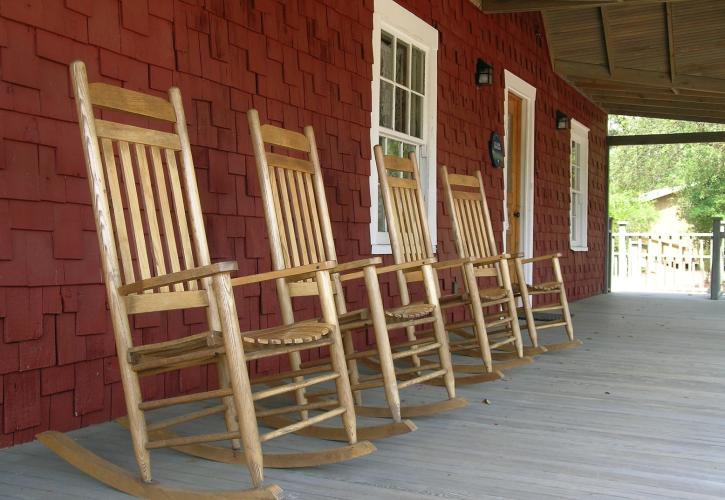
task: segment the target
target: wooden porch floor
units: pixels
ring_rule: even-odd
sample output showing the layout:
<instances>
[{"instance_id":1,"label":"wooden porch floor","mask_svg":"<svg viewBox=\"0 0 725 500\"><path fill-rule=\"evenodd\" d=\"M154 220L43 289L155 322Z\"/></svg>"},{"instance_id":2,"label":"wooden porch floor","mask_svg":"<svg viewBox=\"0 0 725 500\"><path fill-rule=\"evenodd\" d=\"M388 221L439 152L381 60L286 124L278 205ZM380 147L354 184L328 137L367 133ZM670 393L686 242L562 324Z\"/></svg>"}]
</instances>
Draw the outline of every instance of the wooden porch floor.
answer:
<instances>
[{"instance_id":1,"label":"wooden porch floor","mask_svg":"<svg viewBox=\"0 0 725 500\"><path fill-rule=\"evenodd\" d=\"M287 498L313 499L346 498L452 498L456 499L635 498L725 498L725 301L712 302L702 296L617 294L596 297L573 304L575 327L585 347L538 357L534 364L511 371L503 381L459 389L459 395L469 398L470 407L447 415L416 419L417 432L376 443L378 452L349 463L304 470L267 470L266 479L283 487ZM74 470L36 442L0 451L0 498L126 498ZM249 483L246 469L194 459L165 449L153 453L155 477L178 487L221 489L245 488ZM72 432L72 437L117 464L136 472L126 432L111 422ZM440 389L428 387L402 393L408 403L434 398ZM268 450L292 449L317 442L293 436L270 446ZM563 334L550 331L545 337L554 342L563 340Z\"/></svg>"}]
</instances>

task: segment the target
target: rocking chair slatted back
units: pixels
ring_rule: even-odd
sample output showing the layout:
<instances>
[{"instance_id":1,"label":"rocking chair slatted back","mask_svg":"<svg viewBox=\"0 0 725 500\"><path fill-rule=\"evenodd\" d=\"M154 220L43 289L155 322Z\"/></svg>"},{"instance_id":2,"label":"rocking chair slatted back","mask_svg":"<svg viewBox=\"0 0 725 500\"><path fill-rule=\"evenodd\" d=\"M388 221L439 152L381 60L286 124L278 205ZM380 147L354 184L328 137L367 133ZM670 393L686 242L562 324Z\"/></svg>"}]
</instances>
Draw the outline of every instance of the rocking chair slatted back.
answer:
<instances>
[{"instance_id":1,"label":"rocking chair slatted back","mask_svg":"<svg viewBox=\"0 0 725 500\"><path fill-rule=\"evenodd\" d=\"M88 164L99 181L98 185L92 184L93 193L96 198L105 197L107 192L110 199L109 210L98 212L99 222L110 229L110 238L116 251L110 258L120 255L122 274L119 284L128 284L136 281L209 264L210 260L194 174L190 148L179 93L175 88L170 91L171 101L100 83L88 84L89 105L109 110L174 123L174 131L140 127L96 118L89 109L88 141L100 145L100 153L97 159ZM176 292L175 298L180 299L181 292L199 290L199 283L195 280L141 292L147 295L166 292ZM133 298L134 310L128 312L147 311L151 306ZM188 299L198 304L198 293ZM118 262L107 262L108 267L118 267ZM156 299L158 305L169 302ZM184 308L183 300L177 305Z\"/></svg>"},{"instance_id":2,"label":"rocking chair slatted back","mask_svg":"<svg viewBox=\"0 0 725 500\"><path fill-rule=\"evenodd\" d=\"M473 176L449 173L445 165L441 170L447 206L451 217L455 243L457 252L460 257L486 258L498 255L494 239L490 215L480 172ZM475 272L477 276L498 276L498 271L494 265L476 267Z\"/></svg>"},{"instance_id":3,"label":"rocking chair slatted back","mask_svg":"<svg viewBox=\"0 0 725 500\"><path fill-rule=\"evenodd\" d=\"M386 211L391 245L395 262L397 264L432 258L434 254L427 221L425 204L420 186L417 160L414 153L410 153L408 158L384 155L380 146L375 146L374 150L376 157L382 196ZM413 282L422 280L421 271L405 272L407 281Z\"/></svg>"},{"instance_id":4,"label":"rocking chair slatted back","mask_svg":"<svg viewBox=\"0 0 725 500\"><path fill-rule=\"evenodd\" d=\"M260 125L257 110L248 110L248 116L264 203L265 214L271 243L273 267L277 270L336 259L331 227L313 131L311 127L305 127L305 135L267 124ZM290 295L317 295L317 287L312 280L288 284Z\"/></svg>"}]
</instances>

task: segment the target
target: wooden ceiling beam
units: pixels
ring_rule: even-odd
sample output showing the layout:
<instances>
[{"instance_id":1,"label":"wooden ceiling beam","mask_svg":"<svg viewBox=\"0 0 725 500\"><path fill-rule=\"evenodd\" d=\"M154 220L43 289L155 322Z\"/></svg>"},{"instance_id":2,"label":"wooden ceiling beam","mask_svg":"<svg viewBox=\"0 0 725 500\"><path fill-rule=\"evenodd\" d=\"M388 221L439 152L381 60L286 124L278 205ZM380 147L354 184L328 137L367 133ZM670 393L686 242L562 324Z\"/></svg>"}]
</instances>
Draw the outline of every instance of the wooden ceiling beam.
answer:
<instances>
[{"instance_id":1,"label":"wooden ceiling beam","mask_svg":"<svg viewBox=\"0 0 725 500\"><path fill-rule=\"evenodd\" d=\"M585 94L591 99L596 102L620 102L630 104L635 104L645 102L654 106L658 106L665 107L672 103L685 105L700 106L719 107L725 107L725 97L711 98L705 98L670 94L669 96L631 93L627 94L623 93L587 92Z\"/></svg>"},{"instance_id":2,"label":"wooden ceiling beam","mask_svg":"<svg viewBox=\"0 0 725 500\"><path fill-rule=\"evenodd\" d=\"M627 135L615 136L608 136L607 139L608 146L623 146L646 145L677 144L706 143L725 142L725 131L713 131L709 132L678 133L666 134Z\"/></svg>"},{"instance_id":3,"label":"wooden ceiling beam","mask_svg":"<svg viewBox=\"0 0 725 500\"><path fill-rule=\"evenodd\" d=\"M725 123L725 116L709 116L697 114L691 114L680 111L664 112L660 109L645 108L643 109L634 109L630 106L623 108L609 108L605 110L610 114L615 114L633 116L679 120L713 123Z\"/></svg>"},{"instance_id":4,"label":"wooden ceiling beam","mask_svg":"<svg viewBox=\"0 0 725 500\"><path fill-rule=\"evenodd\" d=\"M609 73L610 76L613 76L615 72L612 49L610 32L609 28L608 7L602 5L599 9L600 20L602 28L603 43L606 56Z\"/></svg>"},{"instance_id":5,"label":"wooden ceiling beam","mask_svg":"<svg viewBox=\"0 0 725 500\"><path fill-rule=\"evenodd\" d=\"M638 69L618 68L615 75L609 75L608 69L603 66L569 61L555 60L555 66L558 72L568 78L575 80L582 78L607 82L617 82L633 84L641 84L663 88L702 90L725 94L725 79L719 79L700 76L684 75L678 75L674 83L670 80L670 75L663 73Z\"/></svg>"},{"instance_id":6,"label":"wooden ceiling beam","mask_svg":"<svg viewBox=\"0 0 725 500\"><path fill-rule=\"evenodd\" d=\"M600 98L592 98L594 102L605 108L618 107L618 108L631 107L644 107L656 109L660 109L663 111L682 111L696 113L722 113L725 117L725 111L718 111L723 107L718 103L704 103L680 102L675 99L668 101L653 101L634 98L608 97L607 96Z\"/></svg>"},{"instance_id":7,"label":"wooden ceiling beam","mask_svg":"<svg viewBox=\"0 0 725 500\"><path fill-rule=\"evenodd\" d=\"M648 95L662 95L672 97L672 93L669 88L655 87L629 82L630 83L583 79L574 79L570 78L571 83L586 92L638 93ZM705 98L716 97L725 98L722 93L687 89L679 89L680 96L705 97Z\"/></svg>"},{"instance_id":8,"label":"wooden ceiling beam","mask_svg":"<svg viewBox=\"0 0 725 500\"><path fill-rule=\"evenodd\" d=\"M508 13L532 11L552 9L562 9L576 7L597 7L604 4L615 4L620 2L620 0L482 0L482 10L487 13Z\"/></svg>"},{"instance_id":9,"label":"wooden ceiling beam","mask_svg":"<svg viewBox=\"0 0 725 500\"><path fill-rule=\"evenodd\" d=\"M548 10L565 10L570 9L593 8L604 6L627 5L654 3L662 3L666 0L480 0L481 8L485 13L509 13ZM667 0L671 2L691 1L693 0Z\"/></svg>"},{"instance_id":10,"label":"wooden ceiling beam","mask_svg":"<svg viewBox=\"0 0 725 500\"><path fill-rule=\"evenodd\" d=\"M676 80L675 51L674 44L672 9L671 5L669 2L664 4L665 14L667 29L668 57L671 83L674 85Z\"/></svg>"}]
</instances>

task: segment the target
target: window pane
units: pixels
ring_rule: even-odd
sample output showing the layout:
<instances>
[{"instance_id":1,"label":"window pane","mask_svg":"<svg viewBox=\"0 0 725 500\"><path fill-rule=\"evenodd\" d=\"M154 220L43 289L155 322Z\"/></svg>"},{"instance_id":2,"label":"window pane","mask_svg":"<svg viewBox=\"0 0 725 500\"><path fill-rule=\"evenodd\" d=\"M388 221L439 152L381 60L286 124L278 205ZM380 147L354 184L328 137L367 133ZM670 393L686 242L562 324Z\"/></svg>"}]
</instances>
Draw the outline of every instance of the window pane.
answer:
<instances>
[{"instance_id":1,"label":"window pane","mask_svg":"<svg viewBox=\"0 0 725 500\"><path fill-rule=\"evenodd\" d=\"M393 116L393 85L382 80L380 83L380 96L379 109L380 115L379 124L384 127L392 128Z\"/></svg>"},{"instance_id":2,"label":"window pane","mask_svg":"<svg viewBox=\"0 0 725 500\"><path fill-rule=\"evenodd\" d=\"M403 146L403 157L407 157L410 152L416 152L417 155L417 146L413 144L404 143Z\"/></svg>"},{"instance_id":3,"label":"window pane","mask_svg":"<svg viewBox=\"0 0 725 500\"><path fill-rule=\"evenodd\" d=\"M571 218L571 238L573 242L578 242L579 238L579 232L578 228L577 219L574 215Z\"/></svg>"},{"instance_id":4,"label":"window pane","mask_svg":"<svg viewBox=\"0 0 725 500\"><path fill-rule=\"evenodd\" d=\"M401 141L396 140L388 138L386 140L385 154L390 155L401 156L401 147L402 145Z\"/></svg>"},{"instance_id":5,"label":"window pane","mask_svg":"<svg viewBox=\"0 0 725 500\"><path fill-rule=\"evenodd\" d=\"M424 94L425 84L425 53L416 47L412 47L411 81L411 88L417 92Z\"/></svg>"},{"instance_id":6,"label":"window pane","mask_svg":"<svg viewBox=\"0 0 725 500\"><path fill-rule=\"evenodd\" d=\"M579 167L573 165L571 169L571 189L574 190L578 191L580 190L579 183Z\"/></svg>"},{"instance_id":7,"label":"window pane","mask_svg":"<svg viewBox=\"0 0 725 500\"><path fill-rule=\"evenodd\" d=\"M571 156L570 161L572 165L580 165L579 159L580 157L580 146L577 142L573 141L572 140L571 152Z\"/></svg>"},{"instance_id":8,"label":"window pane","mask_svg":"<svg viewBox=\"0 0 725 500\"><path fill-rule=\"evenodd\" d=\"M422 136L423 118L423 98L415 94L411 94L410 128L410 134L421 139Z\"/></svg>"},{"instance_id":9,"label":"window pane","mask_svg":"<svg viewBox=\"0 0 725 500\"><path fill-rule=\"evenodd\" d=\"M391 35L383 31L381 34L380 73L382 76L391 80L393 79L394 65L393 45L394 41L394 37Z\"/></svg>"},{"instance_id":10,"label":"window pane","mask_svg":"<svg viewBox=\"0 0 725 500\"><path fill-rule=\"evenodd\" d=\"M409 92L402 88L396 86L395 91L395 130L406 133L408 132L408 100Z\"/></svg>"},{"instance_id":11,"label":"window pane","mask_svg":"<svg viewBox=\"0 0 725 500\"><path fill-rule=\"evenodd\" d=\"M398 39L396 46L396 56L395 79L397 83L407 86L409 85L408 81L409 65L408 63L409 59L409 45L399 40Z\"/></svg>"}]
</instances>

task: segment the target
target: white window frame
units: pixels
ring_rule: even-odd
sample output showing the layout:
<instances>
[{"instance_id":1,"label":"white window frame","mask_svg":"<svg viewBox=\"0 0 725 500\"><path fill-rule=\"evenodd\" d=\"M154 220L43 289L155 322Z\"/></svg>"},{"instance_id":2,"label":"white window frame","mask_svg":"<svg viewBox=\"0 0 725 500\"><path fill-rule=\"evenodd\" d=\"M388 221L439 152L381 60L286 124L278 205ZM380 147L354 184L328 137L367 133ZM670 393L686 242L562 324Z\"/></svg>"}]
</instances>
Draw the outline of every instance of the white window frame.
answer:
<instances>
[{"instance_id":1,"label":"white window frame","mask_svg":"<svg viewBox=\"0 0 725 500\"><path fill-rule=\"evenodd\" d=\"M572 217L574 208L572 192L573 190L571 183L571 155L569 157L569 171L570 179L569 183L570 197L570 246L572 251L588 251L587 232L588 234L588 181L589 159L589 135L590 129L585 126L573 118L571 122L570 139L569 144L571 153L571 146L572 142L577 142L580 146L580 185L579 194L581 209L576 222L578 231L577 232L581 237L576 241L573 239L574 229L572 222Z\"/></svg>"},{"instance_id":2,"label":"white window frame","mask_svg":"<svg viewBox=\"0 0 725 500\"><path fill-rule=\"evenodd\" d=\"M382 30L402 39L410 41L426 51L425 64L425 103L423 117L422 144L418 158L421 169L421 181L426 201L426 208L434 251L437 241L436 208L437 189L436 180L437 83L438 30L399 5L393 0L375 0L373 20L373 65L371 127L371 147L378 143L380 133L379 118L380 81L380 42ZM370 227L372 254L388 254L392 253L388 232L378 232L378 205L381 201L378 197L378 175L374 160L371 154L370 176L371 222ZM385 135L395 135L389 133L386 128Z\"/></svg>"}]
</instances>

